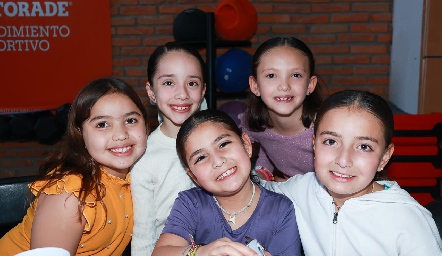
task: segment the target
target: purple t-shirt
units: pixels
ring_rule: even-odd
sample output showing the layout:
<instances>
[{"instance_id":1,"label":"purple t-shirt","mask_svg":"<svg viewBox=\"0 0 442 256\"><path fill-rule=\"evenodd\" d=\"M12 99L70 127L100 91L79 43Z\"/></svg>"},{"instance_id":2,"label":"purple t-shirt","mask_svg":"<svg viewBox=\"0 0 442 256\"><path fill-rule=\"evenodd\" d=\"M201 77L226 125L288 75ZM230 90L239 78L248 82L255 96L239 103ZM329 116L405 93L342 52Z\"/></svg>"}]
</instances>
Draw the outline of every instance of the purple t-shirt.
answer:
<instances>
[{"instance_id":1,"label":"purple t-shirt","mask_svg":"<svg viewBox=\"0 0 442 256\"><path fill-rule=\"evenodd\" d=\"M303 174L314 171L313 160L313 143L312 139L313 133L313 127L310 128L302 132L288 136L277 134L270 129L266 129L261 132L255 132L248 129L244 114L239 114L238 117L241 122L239 126L243 132L247 133L252 142L259 142L261 146L256 163L256 166L262 166L273 172L275 167L288 176L293 176L297 174Z\"/></svg>"},{"instance_id":2,"label":"purple t-shirt","mask_svg":"<svg viewBox=\"0 0 442 256\"><path fill-rule=\"evenodd\" d=\"M279 255L301 255L300 249L301 243L296 220L293 203L286 196L269 191L260 186L261 192L258 204L249 220L243 226L233 231L212 197L212 194L200 188L195 188L180 192L173 206L162 233L169 233L177 235L185 239L190 242L189 234L193 235L196 244L208 244L220 238L226 237L234 241L246 244L247 240L245 236L256 239L274 256Z\"/></svg>"}]
</instances>

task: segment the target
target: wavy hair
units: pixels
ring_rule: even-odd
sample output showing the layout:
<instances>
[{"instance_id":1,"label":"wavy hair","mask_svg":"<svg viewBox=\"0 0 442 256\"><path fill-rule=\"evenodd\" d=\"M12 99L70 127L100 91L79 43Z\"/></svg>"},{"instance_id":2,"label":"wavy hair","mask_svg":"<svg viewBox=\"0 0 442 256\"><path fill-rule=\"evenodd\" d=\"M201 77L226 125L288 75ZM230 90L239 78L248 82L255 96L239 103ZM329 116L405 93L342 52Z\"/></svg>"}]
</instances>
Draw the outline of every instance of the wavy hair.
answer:
<instances>
[{"instance_id":1,"label":"wavy hair","mask_svg":"<svg viewBox=\"0 0 442 256\"><path fill-rule=\"evenodd\" d=\"M87 198L91 194L105 207L103 199L106 193L105 187L101 182L101 177L100 164L95 161L86 149L84 140L82 134L82 124L90 117L91 109L100 98L106 95L116 93L124 95L130 98L139 109L143 116L146 128L146 134L148 131L148 115L145 107L138 95L131 86L119 79L114 77L105 77L90 82L80 90L73 102L69 111L67 127L66 131L58 146L41 165L39 169L40 174L36 181L48 181L38 192L37 198L44 189L54 184L68 175L80 175L82 184L79 194L80 206L79 204L79 211L81 213Z\"/></svg>"}]
</instances>

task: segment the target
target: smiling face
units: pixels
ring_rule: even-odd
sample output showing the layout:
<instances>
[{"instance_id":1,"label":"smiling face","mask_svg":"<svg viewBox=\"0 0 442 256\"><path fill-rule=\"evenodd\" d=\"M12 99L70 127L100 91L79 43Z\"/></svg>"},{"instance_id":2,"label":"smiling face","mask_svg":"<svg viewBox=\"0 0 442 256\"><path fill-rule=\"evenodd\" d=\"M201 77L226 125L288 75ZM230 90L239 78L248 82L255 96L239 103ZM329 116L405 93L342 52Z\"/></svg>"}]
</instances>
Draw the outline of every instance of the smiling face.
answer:
<instances>
[{"instance_id":1,"label":"smiling face","mask_svg":"<svg viewBox=\"0 0 442 256\"><path fill-rule=\"evenodd\" d=\"M249 82L251 90L255 95L260 96L268 108L271 118L276 118L279 116L291 116L293 115L300 116L302 112L302 104L307 94L312 92L315 88L317 80L316 76L310 77L310 73L308 59L300 50L287 46L279 46L269 50L263 54L259 61L257 69L257 77L250 77Z\"/></svg>"},{"instance_id":2,"label":"smiling face","mask_svg":"<svg viewBox=\"0 0 442 256\"><path fill-rule=\"evenodd\" d=\"M115 176L124 178L135 161L144 153L146 146L146 126L141 112L129 97L118 93L113 93L104 96L99 99L91 109L89 118L85 120L82 126L82 132L86 147L89 153L106 171Z\"/></svg>"},{"instance_id":3,"label":"smiling face","mask_svg":"<svg viewBox=\"0 0 442 256\"><path fill-rule=\"evenodd\" d=\"M209 121L201 124L194 129L185 142L185 159L189 166L188 170L193 179L202 187L218 196L225 196L237 193L249 179L251 167L250 159L251 145L249 137L243 132L242 139L235 133L227 129L222 125L218 123L214 123Z\"/></svg>"},{"instance_id":4,"label":"smiling face","mask_svg":"<svg viewBox=\"0 0 442 256\"><path fill-rule=\"evenodd\" d=\"M332 197L345 200L352 197L356 197L371 192L371 184L376 173L386 165L392 154L394 149L392 144L387 147L385 141L383 127L379 119L370 113L357 107L340 107L331 110L326 113L319 124L314 139L315 165L315 169L317 177L327 188Z\"/></svg>"},{"instance_id":5,"label":"smiling face","mask_svg":"<svg viewBox=\"0 0 442 256\"><path fill-rule=\"evenodd\" d=\"M205 86L203 82L203 76L200 63L195 57L187 53L180 51L172 51L165 54L158 63L157 69L153 77L153 84L147 83L146 87L149 96L152 101L156 103L163 116L163 122L162 131L170 137L175 137L181 125L188 117L199 109L202 100L205 92Z\"/></svg>"}]
</instances>

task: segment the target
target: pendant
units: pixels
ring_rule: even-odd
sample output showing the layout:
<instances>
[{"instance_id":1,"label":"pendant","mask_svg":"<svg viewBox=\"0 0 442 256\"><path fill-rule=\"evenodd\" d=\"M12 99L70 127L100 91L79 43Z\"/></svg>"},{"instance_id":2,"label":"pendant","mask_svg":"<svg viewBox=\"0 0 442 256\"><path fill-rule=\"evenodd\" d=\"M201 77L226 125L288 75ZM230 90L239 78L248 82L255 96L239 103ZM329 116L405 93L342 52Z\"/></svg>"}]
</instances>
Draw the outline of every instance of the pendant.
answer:
<instances>
[{"instance_id":1,"label":"pendant","mask_svg":"<svg viewBox=\"0 0 442 256\"><path fill-rule=\"evenodd\" d=\"M236 216L235 215L231 215L230 217L229 215L228 222L234 223L232 224L236 225Z\"/></svg>"}]
</instances>

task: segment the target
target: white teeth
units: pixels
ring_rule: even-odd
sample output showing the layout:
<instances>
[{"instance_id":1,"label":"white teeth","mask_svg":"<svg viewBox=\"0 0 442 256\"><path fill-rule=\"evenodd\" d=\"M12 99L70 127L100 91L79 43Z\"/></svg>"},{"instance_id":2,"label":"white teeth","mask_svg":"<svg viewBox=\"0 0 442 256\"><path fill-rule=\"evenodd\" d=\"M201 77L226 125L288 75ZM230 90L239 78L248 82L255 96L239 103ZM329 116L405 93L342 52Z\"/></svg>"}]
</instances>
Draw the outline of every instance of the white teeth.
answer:
<instances>
[{"instance_id":1,"label":"white teeth","mask_svg":"<svg viewBox=\"0 0 442 256\"><path fill-rule=\"evenodd\" d=\"M131 149L131 146L130 146L123 148L111 149L112 152L119 153L124 153Z\"/></svg>"},{"instance_id":2,"label":"white teeth","mask_svg":"<svg viewBox=\"0 0 442 256\"><path fill-rule=\"evenodd\" d=\"M229 175L235 171L235 168L232 168L228 170L218 177L217 180L221 180Z\"/></svg>"},{"instance_id":3,"label":"white teeth","mask_svg":"<svg viewBox=\"0 0 442 256\"><path fill-rule=\"evenodd\" d=\"M176 106L173 106L174 109L182 111L180 110L184 110L189 108L189 106L180 107Z\"/></svg>"},{"instance_id":4,"label":"white teeth","mask_svg":"<svg viewBox=\"0 0 442 256\"><path fill-rule=\"evenodd\" d=\"M278 97L276 99L281 101L285 101L290 99L293 97L286 97L282 98Z\"/></svg>"},{"instance_id":5,"label":"white teeth","mask_svg":"<svg viewBox=\"0 0 442 256\"><path fill-rule=\"evenodd\" d=\"M348 175L346 175L335 172L332 171L333 174L339 177L346 178L350 178L354 176Z\"/></svg>"}]
</instances>

